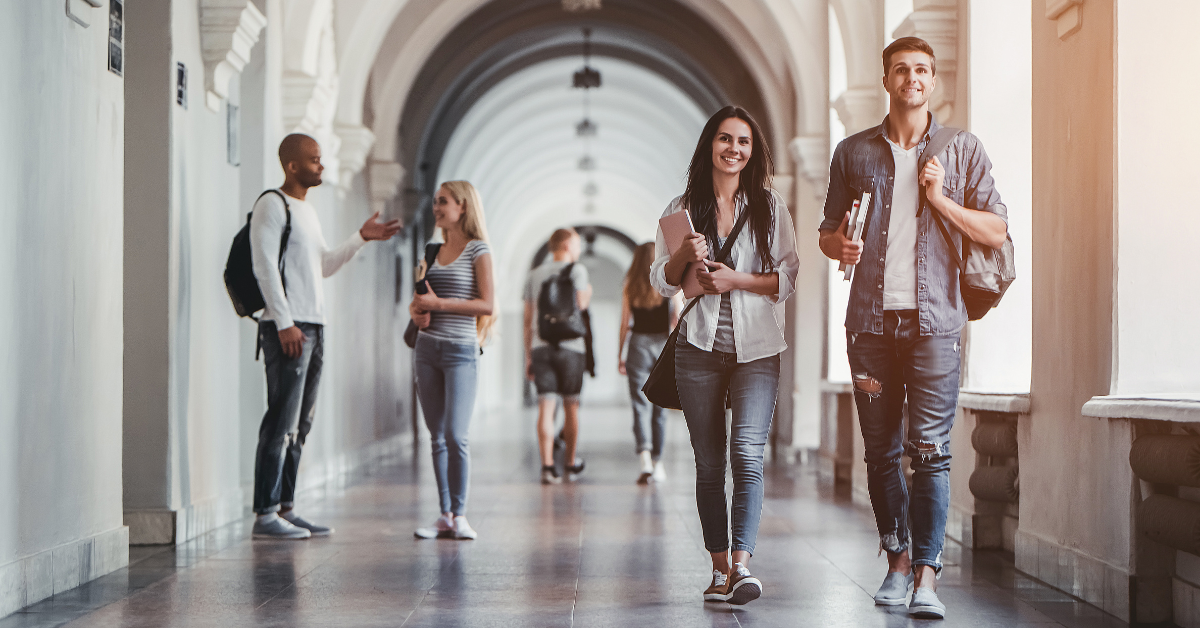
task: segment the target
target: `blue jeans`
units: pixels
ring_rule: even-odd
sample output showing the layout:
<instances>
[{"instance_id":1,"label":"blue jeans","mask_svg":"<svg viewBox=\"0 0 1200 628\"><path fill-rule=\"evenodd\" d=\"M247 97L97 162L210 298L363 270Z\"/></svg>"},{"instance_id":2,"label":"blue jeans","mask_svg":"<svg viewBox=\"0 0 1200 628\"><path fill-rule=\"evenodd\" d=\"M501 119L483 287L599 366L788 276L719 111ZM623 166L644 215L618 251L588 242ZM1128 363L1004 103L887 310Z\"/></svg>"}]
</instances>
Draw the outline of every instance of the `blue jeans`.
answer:
<instances>
[{"instance_id":1,"label":"blue jeans","mask_svg":"<svg viewBox=\"0 0 1200 628\"><path fill-rule=\"evenodd\" d=\"M680 338L676 348L676 376L679 395L696 460L697 478L697 503L706 550L715 554L729 549L753 553L762 510L764 452L773 417L778 389L780 361L779 355L739 364L734 353L704 351ZM729 524L725 491L726 452L728 448L733 477L732 528ZM727 442L725 403L727 392L732 399L732 420Z\"/></svg>"},{"instance_id":2,"label":"blue jeans","mask_svg":"<svg viewBox=\"0 0 1200 628\"><path fill-rule=\"evenodd\" d=\"M420 334L415 347L415 366L418 395L430 435L433 466L439 494L440 512L465 515L470 469L468 433L475 402L477 374L477 348L472 344L458 343L436 339Z\"/></svg>"},{"instance_id":3,"label":"blue jeans","mask_svg":"<svg viewBox=\"0 0 1200 628\"><path fill-rule=\"evenodd\" d=\"M271 321L261 321L259 328L267 380L268 406L261 423L256 453L253 510L258 514L277 512L282 506L292 507L302 448L313 423L316 399L323 363L323 325L307 323L295 323L306 337L301 356L293 359L284 354L275 323Z\"/></svg>"},{"instance_id":4,"label":"blue jeans","mask_svg":"<svg viewBox=\"0 0 1200 628\"><path fill-rule=\"evenodd\" d=\"M847 333L847 345L868 472L868 488L883 549L895 554L908 549L911 523L911 564L929 566L940 571L950 493L949 478L950 464L949 441L957 404L960 381L959 336L921 336L917 310L885 311L884 334ZM909 455L913 473L911 498L908 492L900 456ZM908 425L905 431L903 411L906 398L908 402Z\"/></svg>"},{"instance_id":5,"label":"blue jeans","mask_svg":"<svg viewBox=\"0 0 1200 628\"><path fill-rule=\"evenodd\" d=\"M651 403L642 391L654 364L661 353L667 340L667 333L655 334L631 333L626 360L626 370L633 413L633 430L636 446L636 452L650 451L653 458L657 460L662 454L666 419L664 409ZM649 438L646 432L649 423Z\"/></svg>"}]
</instances>

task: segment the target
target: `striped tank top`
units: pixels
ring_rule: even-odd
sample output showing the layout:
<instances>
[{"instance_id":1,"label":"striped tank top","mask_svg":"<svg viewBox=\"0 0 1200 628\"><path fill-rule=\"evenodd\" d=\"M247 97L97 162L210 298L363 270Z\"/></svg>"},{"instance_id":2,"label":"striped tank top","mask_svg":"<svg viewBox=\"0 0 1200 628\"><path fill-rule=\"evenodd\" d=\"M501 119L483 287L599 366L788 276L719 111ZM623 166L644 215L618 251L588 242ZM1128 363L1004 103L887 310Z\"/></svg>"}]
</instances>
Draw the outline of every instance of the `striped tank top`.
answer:
<instances>
[{"instance_id":1,"label":"striped tank top","mask_svg":"<svg viewBox=\"0 0 1200 628\"><path fill-rule=\"evenodd\" d=\"M440 298L451 298L468 300L480 298L480 294L475 272L475 261L479 256L491 253L487 243L481 240L472 240L466 246L461 254L449 264L444 266L436 260L426 274L426 278L433 292ZM420 332L434 338L464 344L478 344L475 316L436 311L431 313L431 321L429 326Z\"/></svg>"}]
</instances>

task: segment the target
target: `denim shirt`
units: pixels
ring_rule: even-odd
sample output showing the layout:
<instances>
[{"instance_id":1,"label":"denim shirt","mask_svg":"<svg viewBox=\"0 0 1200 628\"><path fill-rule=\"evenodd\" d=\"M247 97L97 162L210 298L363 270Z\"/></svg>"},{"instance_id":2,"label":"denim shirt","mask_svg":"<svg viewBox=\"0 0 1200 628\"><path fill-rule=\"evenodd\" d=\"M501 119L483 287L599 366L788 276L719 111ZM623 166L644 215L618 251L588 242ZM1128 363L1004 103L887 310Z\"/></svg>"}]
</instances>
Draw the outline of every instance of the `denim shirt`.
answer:
<instances>
[{"instance_id":1,"label":"denim shirt","mask_svg":"<svg viewBox=\"0 0 1200 628\"><path fill-rule=\"evenodd\" d=\"M863 236L864 250L853 276L845 323L849 332L882 334L884 330L884 273L895 171L895 162L887 137L887 118L882 124L856 134L840 142L833 155L821 231L835 231L854 202L865 192L871 193L870 209ZM957 262L932 216L936 210L927 206L918 217L917 255L917 294L920 334L924 336L957 335L967 321L967 313L961 295ZM945 171L943 195L965 208L990 212L1007 221L1007 210L995 188L990 162L979 139L963 130L939 156ZM941 126L931 114L929 128L917 147L919 155ZM961 233L942 217L957 249L961 251Z\"/></svg>"}]
</instances>

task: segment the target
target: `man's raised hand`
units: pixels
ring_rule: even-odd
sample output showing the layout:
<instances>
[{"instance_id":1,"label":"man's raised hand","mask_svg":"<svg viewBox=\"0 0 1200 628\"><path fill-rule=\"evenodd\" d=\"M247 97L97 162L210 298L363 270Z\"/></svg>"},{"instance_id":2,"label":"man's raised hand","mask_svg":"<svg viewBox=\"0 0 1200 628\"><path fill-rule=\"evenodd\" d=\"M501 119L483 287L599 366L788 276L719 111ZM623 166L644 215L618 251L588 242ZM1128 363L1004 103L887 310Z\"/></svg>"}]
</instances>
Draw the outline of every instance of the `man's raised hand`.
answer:
<instances>
[{"instance_id":1,"label":"man's raised hand","mask_svg":"<svg viewBox=\"0 0 1200 628\"><path fill-rule=\"evenodd\" d=\"M377 222L381 212L377 211L365 222L360 230L360 235L365 241L380 240L387 240L394 236L401 228L401 223L399 219L395 219L385 223Z\"/></svg>"}]
</instances>

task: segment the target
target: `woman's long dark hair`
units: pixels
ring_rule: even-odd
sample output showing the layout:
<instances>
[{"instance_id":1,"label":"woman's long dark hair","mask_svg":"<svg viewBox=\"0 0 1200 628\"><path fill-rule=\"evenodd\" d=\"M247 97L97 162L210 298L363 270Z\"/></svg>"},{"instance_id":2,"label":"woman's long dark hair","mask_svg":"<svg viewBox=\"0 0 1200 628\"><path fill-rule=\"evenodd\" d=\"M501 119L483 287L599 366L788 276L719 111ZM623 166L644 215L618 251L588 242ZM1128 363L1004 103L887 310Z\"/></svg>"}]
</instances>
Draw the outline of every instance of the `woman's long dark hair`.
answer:
<instances>
[{"instance_id":1,"label":"woman's long dark hair","mask_svg":"<svg viewBox=\"0 0 1200 628\"><path fill-rule=\"evenodd\" d=\"M773 174L773 162L769 146L758 124L746 110L737 106L726 106L713 115L704 126L688 168L686 189L682 197L683 206L690 211L694 227L710 240L710 249L717 241L716 199L713 184L713 142L721 123L731 118L742 120L750 127L752 136L752 149L750 158L740 174L738 193L746 199L746 211L750 212L747 224L753 235L757 252L764 272L774 270L774 261L771 254L772 236L774 228L774 202L770 187Z\"/></svg>"}]
</instances>

